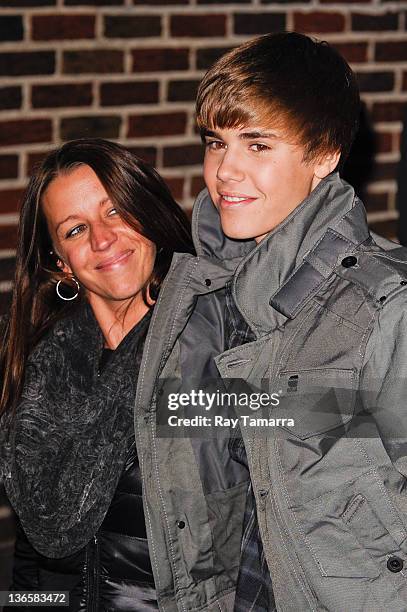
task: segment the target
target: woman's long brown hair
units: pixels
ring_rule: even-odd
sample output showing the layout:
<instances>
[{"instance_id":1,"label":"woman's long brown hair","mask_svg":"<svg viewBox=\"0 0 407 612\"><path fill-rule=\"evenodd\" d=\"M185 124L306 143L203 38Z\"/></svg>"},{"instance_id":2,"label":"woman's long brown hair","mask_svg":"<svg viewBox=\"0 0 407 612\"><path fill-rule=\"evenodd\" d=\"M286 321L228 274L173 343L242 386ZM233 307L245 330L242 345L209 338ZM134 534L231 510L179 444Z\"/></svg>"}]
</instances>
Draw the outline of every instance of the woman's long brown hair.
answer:
<instances>
[{"instance_id":1,"label":"woman's long brown hair","mask_svg":"<svg viewBox=\"0 0 407 612\"><path fill-rule=\"evenodd\" d=\"M191 237L189 220L175 201L165 183L154 169L136 157L120 145L100 139L82 139L69 142L47 156L31 178L22 203L19 226L14 287L10 312L7 316L1 330L2 342L0 349L0 380L2 384L0 400L0 414L6 410L14 410L21 395L27 358L32 349L56 321L70 313L78 301L64 302L57 297L55 289L56 282L65 278L56 265L56 258L41 205L42 198L48 186L59 174L68 173L84 163L93 169L124 221L156 244L157 253L153 272L148 284L148 292L152 299L156 299L161 284L169 268L174 251L194 253ZM147 304L146 286L142 292Z\"/></svg>"}]
</instances>

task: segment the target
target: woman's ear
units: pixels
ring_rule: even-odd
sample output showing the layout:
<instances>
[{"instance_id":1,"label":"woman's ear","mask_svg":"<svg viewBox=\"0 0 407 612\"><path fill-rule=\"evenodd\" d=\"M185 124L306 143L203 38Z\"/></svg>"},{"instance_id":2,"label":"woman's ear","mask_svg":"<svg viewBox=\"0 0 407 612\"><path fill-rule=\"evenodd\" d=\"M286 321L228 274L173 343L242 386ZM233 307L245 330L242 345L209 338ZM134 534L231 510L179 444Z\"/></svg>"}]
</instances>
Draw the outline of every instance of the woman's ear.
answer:
<instances>
[{"instance_id":1,"label":"woman's ear","mask_svg":"<svg viewBox=\"0 0 407 612\"><path fill-rule=\"evenodd\" d=\"M64 262L60 256L54 251L51 251L50 254L54 256L56 259L56 264L60 271L66 274L67 275L73 275L72 272L71 268L66 264Z\"/></svg>"}]
</instances>

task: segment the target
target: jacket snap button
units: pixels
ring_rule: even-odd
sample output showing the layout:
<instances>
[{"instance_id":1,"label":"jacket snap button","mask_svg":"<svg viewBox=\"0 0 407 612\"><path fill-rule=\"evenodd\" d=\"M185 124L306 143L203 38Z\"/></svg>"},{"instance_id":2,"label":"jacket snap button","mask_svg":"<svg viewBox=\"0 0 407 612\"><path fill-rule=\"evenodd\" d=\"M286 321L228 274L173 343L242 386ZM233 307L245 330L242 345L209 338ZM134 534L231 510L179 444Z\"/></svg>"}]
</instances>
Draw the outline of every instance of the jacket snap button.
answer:
<instances>
[{"instance_id":1,"label":"jacket snap button","mask_svg":"<svg viewBox=\"0 0 407 612\"><path fill-rule=\"evenodd\" d=\"M407 280L402 280L400 283L400 285L407 285Z\"/></svg>"},{"instance_id":2,"label":"jacket snap button","mask_svg":"<svg viewBox=\"0 0 407 612\"><path fill-rule=\"evenodd\" d=\"M177 522L177 525L179 529L184 529L185 526L185 522L182 520L181 520Z\"/></svg>"},{"instance_id":3,"label":"jacket snap button","mask_svg":"<svg viewBox=\"0 0 407 612\"><path fill-rule=\"evenodd\" d=\"M391 556L387 561L387 567L391 572L396 573L400 572L403 568L404 564L403 560L396 556Z\"/></svg>"},{"instance_id":4,"label":"jacket snap button","mask_svg":"<svg viewBox=\"0 0 407 612\"><path fill-rule=\"evenodd\" d=\"M357 258L353 256L347 256L342 260L341 265L345 268L349 268L355 266L357 263Z\"/></svg>"},{"instance_id":5,"label":"jacket snap button","mask_svg":"<svg viewBox=\"0 0 407 612\"><path fill-rule=\"evenodd\" d=\"M212 283L210 279L206 278L208 279L205 279L205 285L209 287L209 285L210 287Z\"/></svg>"}]
</instances>

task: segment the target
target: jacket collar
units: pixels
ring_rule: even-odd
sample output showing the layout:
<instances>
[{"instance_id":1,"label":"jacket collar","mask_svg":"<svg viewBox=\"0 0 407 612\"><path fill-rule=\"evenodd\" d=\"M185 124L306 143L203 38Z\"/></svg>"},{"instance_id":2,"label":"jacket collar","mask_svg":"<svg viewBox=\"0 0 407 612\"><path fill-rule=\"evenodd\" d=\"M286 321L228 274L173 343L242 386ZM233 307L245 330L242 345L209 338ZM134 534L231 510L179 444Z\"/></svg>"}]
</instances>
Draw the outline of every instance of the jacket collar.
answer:
<instances>
[{"instance_id":1,"label":"jacket collar","mask_svg":"<svg viewBox=\"0 0 407 612\"><path fill-rule=\"evenodd\" d=\"M193 235L198 255L214 258L222 261L224 266L235 271L232 290L237 306L257 336L263 335L296 315L300 308L315 292L323 281L330 275L340 259L366 240L369 236L363 204L355 197L353 188L339 177L338 173L334 173L323 180L305 200L278 226L257 245L253 240L231 240L224 236L221 228L219 215L206 189L198 197L193 216Z\"/></svg>"}]
</instances>

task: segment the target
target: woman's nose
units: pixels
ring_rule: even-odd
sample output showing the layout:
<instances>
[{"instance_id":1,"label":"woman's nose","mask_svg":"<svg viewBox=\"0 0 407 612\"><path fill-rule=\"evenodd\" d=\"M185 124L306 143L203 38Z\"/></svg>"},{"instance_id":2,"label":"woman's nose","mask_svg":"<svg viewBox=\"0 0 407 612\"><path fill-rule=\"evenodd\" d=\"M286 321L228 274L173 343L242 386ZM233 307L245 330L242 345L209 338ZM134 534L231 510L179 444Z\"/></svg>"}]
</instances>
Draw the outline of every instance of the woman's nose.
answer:
<instances>
[{"instance_id":1,"label":"woman's nose","mask_svg":"<svg viewBox=\"0 0 407 612\"><path fill-rule=\"evenodd\" d=\"M117 237L115 230L107 224L103 222L92 225L91 231L91 245L93 250L96 251L104 250L108 248L116 241Z\"/></svg>"}]
</instances>

